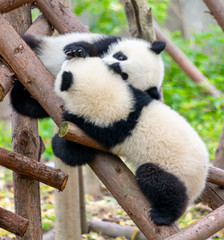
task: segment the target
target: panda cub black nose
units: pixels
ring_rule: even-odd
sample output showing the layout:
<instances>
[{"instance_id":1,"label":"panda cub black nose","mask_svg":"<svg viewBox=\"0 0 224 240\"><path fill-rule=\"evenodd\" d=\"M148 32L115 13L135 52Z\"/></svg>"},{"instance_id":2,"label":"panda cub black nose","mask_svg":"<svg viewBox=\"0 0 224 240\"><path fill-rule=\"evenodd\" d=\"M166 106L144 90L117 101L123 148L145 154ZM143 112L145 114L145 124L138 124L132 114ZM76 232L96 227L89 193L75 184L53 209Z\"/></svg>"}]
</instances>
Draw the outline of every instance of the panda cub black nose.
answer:
<instances>
[{"instance_id":1,"label":"panda cub black nose","mask_svg":"<svg viewBox=\"0 0 224 240\"><path fill-rule=\"evenodd\" d=\"M120 74L123 80L127 80L128 78L128 74L123 72L122 71L120 65L120 64L121 63L118 62L114 63L110 65L108 65L110 69L112 69L114 72L119 74L119 76Z\"/></svg>"}]
</instances>

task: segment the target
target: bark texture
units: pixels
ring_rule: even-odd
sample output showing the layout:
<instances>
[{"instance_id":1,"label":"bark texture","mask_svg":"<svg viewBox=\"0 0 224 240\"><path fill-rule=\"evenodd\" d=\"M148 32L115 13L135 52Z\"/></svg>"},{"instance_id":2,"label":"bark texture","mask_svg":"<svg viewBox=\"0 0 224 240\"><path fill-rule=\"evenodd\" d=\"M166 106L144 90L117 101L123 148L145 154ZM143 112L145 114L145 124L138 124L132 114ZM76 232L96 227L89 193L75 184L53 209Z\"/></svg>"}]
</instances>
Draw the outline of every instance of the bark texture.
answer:
<instances>
[{"instance_id":1,"label":"bark texture","mask_svg":"<svg viewBox=\"0 0 224 240\"><path fill-rule=\"evenodd\" d=\"M151 11L152 10L148 8L147 2L144 0L122 0L122 4L123 4L128 24L129 28L129 32L131 33L132 37L145 39L146 40L150 42L153 42L156 38L153 26Z\"/></svg>"},{"instance_id":2,"label":"bark texture","mask_svg":"<svg viewBox=\"0 0 224 240\"><path fill-rule=\"evenodd\" d=\"M211 166L209 168L209 173L207 181L211 183L213 183L220 186L224 187L224 170L222 170L222 169Z\"/></svg>"},{"instance_id":3,"label":"bark texture","mask_svg":"<svg viewBox=\"0 0 224 240\"><path fill-rule=\"evenodd\" d=\"M29 222L28 220L14 213L4 209L0 207L0 228L2 228L21 237L24 235L27 229Z\"/></svg>"},{"instance_id":4,"label":"bark texture","mask_svg":"<svg viewBox=\"0 0 224 240\"><path fill-rule=\"evenodd\" d=\"M223 1L219 0L203 0L204 2L207 6L211 12L210 12L214 17L224 32L224 6Z\"/></svg>"},{"instance_id":5,"label":"bark texture","mask_svg":"<svg viewBox=\"0 0 224 240\"><path fill-rule=\"evenodd\" d=\"M15 72L19 79L22 83L32 95L35 99L39 99L41 105L57 124L59 124L61 120L62 105L62 101L57 97L53 90L54 80L53 76L49 73L40 61L35 54L19 36L1 14L0 16L0 30L1 34L0 37L0 53ZM32 61L29 60L32 59Z\"/></svg>"},{"instance_id":6,"label":"bark texture","mask_svg":"<svg viewBox=\"0 0 224 240\"><path fill-rule=\"evenodd\" d=\"M9 151L2 148L0 148L0 165L12 170L18 173L34 179L38 181L46 184L55 188L56 188L61 191L65 188L66 182L67 184L68 175L64 173L59 169L52 168L47 166L21 154ZM21 135L26 136L30 133L25 132L24 130L21 134Z\"/></svg>"},{"instance_id":7,"label":"bark texture","mask_svg":"<svg viewBox=\"0 0 224 240\"><path fill-rule=\"evenodd\" d=\"M12 87L13 85L15 73L6 65L4 61L0 59L0 102L4 100L5 97ZM32 34L47 35L51 35L53 29L48 22L44 16L39 16L35 21L29 28L25 33L26 34Z\"/></svg>"},{"instance_id":8,"label":"bark texture","mask_svg":"<svg viewBox=\"0 0 224 240\"><path fill-rule=\"evenodd\" d=\"M33 0L12 0L8 1L4 0L0 0L0 13L5 13L17 8L22 6L23 5L33 2L35 1Z\"/></svg>"},{"instance_id":9,"label":"bark texture","mask_svg":"<svg viewBox=\"0 0 224 240\"><path fill-rule=\"evenodd\" d=\"M80 21L72 12L69 8L60 2L56 0L36 0L36 5L40 10L46 17L52 25L56 28L58 32L62 34L70 32L88 32L87 28L83 25Z\"/></svg>"},{"instance_id":10,"label":"bark texture","mask_svg":"<svg viewBox=\"0 0 224 240\"><path fill-rule=\"evenodd\" d=\"M176 234L166 239L169 240L202 240L206 239L217 232L223 228L224 228L224 205L222 205L222 206L210 213L208 215L194 223L187 228Z\"/></svg>"}]
</instances>

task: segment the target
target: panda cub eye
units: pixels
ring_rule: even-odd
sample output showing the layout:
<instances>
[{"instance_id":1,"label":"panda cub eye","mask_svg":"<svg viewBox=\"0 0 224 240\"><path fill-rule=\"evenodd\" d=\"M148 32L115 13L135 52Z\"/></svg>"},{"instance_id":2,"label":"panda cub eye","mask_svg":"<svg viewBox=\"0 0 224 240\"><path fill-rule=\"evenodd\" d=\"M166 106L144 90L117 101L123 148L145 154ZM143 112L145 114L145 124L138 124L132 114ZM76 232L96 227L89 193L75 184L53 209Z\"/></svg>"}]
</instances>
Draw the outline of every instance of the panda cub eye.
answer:
<instances>
[{"instance_id":1,"label":"panda cub eye","mask_svg":"<svg viewBox=\"0 0 224 240\"><path fill-rule=\"evenodd\" d=\"M120 51L116 53L113 55L114 58L120 61L124 61L127 60L127 56L125 55Z\"/></svg>"}]
</instances>

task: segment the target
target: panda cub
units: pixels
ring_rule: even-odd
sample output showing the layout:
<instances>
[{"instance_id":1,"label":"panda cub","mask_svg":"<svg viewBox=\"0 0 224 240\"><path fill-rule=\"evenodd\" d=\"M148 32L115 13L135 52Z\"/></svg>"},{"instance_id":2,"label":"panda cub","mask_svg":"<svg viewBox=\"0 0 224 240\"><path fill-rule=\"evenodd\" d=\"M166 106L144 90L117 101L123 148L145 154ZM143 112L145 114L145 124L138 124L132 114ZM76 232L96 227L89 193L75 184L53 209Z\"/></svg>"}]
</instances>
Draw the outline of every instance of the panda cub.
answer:
<instances>
[{"instance_id":1,"label":"panda cub","mask_svg":"<svg viewBox=\"0 0 224 240\"><path fill-rule=\"evenodd\" d=\"M54 37L47 37L31 35L24 35L23 37L26 42L35 52L47 69L55 76L59 72L64 61L68 58L81 58L98 56L102 58L104 62L111 65L117 73L121 75L123 79L129 82L136 87L147 92L152 96L157 99L161 96L158 91L158 85L161 85L163 80L164 70L163 63L160 54L165 49L165 43L160 41L156 41L151 44L143 40L130 38L122 38L97 34L83 33L70 33ZM19 81L16 81L10 95L13 108L20 114L34 118L43 118L48 117L48 115L38 102L32 97ZM158 83L149 88L149 83L156 81Z\"/></svg>"},{"instance_id":2,"label":"panda cub","mask_svg":"<svg viewBox=\"0 0 224 240\"><path fill-rule=\"evenodd\" d=\"M182 117L163 103L159 101L125 81L111 66L99 58L88 58L84 59L72 59L64 64L55 81L55 92L63 99L65 106L64 119L72 122L98 142L106 149L113 154L124 157L136 170L136 179L141 190L151 203L150 217L156 225L170 225L182 215L188 205L198 198L204 188L208 170L208 153L204 144L198 135ZM54 154L67 164L73 166L82 165L89 162L92 158L93 150L85 151L76 144L60 138L56 135L51 142Z\"/></svg>"}]
</instances>

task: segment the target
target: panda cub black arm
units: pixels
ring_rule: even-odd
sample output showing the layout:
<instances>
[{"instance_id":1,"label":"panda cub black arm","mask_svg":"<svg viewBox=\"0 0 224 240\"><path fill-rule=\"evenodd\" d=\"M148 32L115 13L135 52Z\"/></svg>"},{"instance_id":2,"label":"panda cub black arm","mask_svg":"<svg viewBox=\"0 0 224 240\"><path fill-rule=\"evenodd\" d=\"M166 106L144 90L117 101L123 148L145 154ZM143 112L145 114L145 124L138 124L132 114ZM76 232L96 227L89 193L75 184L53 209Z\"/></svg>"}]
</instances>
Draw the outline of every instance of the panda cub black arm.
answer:
<instances>
[{"instance_id":1,"label":"panda cub black arm","mask_svg":"<svg viewBox=\"0 0 224 240\"><path fill-rule=\"evenodd\" d=\"M93 44L84 41L80 41L78 42L74 42L67 45L63 48L65 54L66 54L68 59L72 57L79 57L83 58L88 57L92 57L97 56L97 50Z\"/></svg>"},{"instance_id":2,"label":"panda cub black arm","mask_svg":"<svg viewBox=\"0 0 224 240\"><path fill-rule=\"evenodd\" d=\"M103 36L102 39L100 39L91 44L85 41L80 41L71 43L65 46L64 49L63 49L68 58L69 59L73 57L79 57L83 58L88 57L92 57L101 56L108 51L109 46L114 43L118 42L119 39L120 41L120 37L112 36Z\"/></svg>"},{"instance_id":3,"label":"panda cub black arm","mask_svg":"<svg viewBox=\"0 0 224 240\"><path fill-rule=\"evenodd\" d=\"M52 141L52 149L55 156L59 158L66 164L74 167L77 166L81 166L86 164L90 162L94 157L97 152L97 150L75 143L59 137L57 133L53 138Z\"/></svg>"},{"instance_id":4,"label":"panda cub black arm","mask_svg":"<svg viewBox=\"0 0 224 240\"><path fill-rule=\"evenodd\" d=\"M10 98L11 104L14 110L19 114L33 118L45 118L49 117L47 113L38 102L38 101L33 98L29 92L25 88L18 80L16 80L12 89L10 93ZM22 35L23 39L30 47L36 54L38 54L41 48L42 41L36 38L35 36L31 35Z\"/></svg>"}]
</instances>

